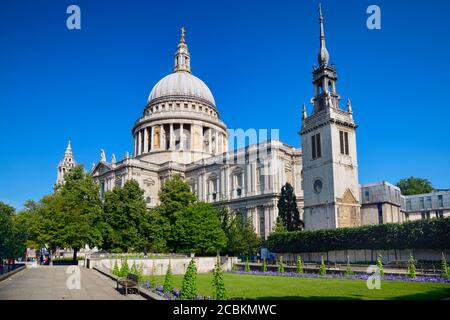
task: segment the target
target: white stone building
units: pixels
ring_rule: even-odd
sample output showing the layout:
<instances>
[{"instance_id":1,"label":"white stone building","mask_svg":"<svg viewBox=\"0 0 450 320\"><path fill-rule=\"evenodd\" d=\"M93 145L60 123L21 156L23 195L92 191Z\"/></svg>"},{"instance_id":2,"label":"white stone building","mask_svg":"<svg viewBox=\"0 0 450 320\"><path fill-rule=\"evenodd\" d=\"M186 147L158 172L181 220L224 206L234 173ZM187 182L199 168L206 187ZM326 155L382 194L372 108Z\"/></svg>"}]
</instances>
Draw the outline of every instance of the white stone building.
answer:
<instances>
[{"instance_id":1,"label":"white stone building","mask_svg":"<svg viewBox=\"0 0 450 320\"><path fill-rule=\"evenodd\" d=\"M134 140L133 155L126 154L123 160L117 162L113 153L110 163L106 158L105 151L101 150L100 161L92 167L91 174L100 187L101 196L115 187L122 187L126 180L134 179L140 184L149 208L158 205L158 193L167 178L175 174L182 174L200 200L227 206L235 212L251 218L256 232L261 238L266 238L273 229L278 214L277 203L282 186L289 182L294 188L301 216L307 229L335 228L404 221L409 217L417 216L416 212L428 212L423 209L414 211L409 205L415 203L417 197L402 197L398 188L386 182L359 186L356 138L356 125L350 100L347 101L345 110L340 107L340 96L337 90L337 74L335 65L329 65L329 53L326 47L323 17L320 9L320 37L319 66L313 69L314 96L311 101L313 105L312 113L308 116L304 105L301 123L301 149L289 146L278 140L269 140L228 151L229 134L226 124L220 120L218 108L211 92L204 82L192 74L188 47L185 41L184 28L175 54L174 71L155 85L150 94L142 115L132 129ZM440 198L442 194L424 195L425 199L436 196L436 215L450 215L449 191ZM76 164L69 144L63 160L58 167L58 183L63 183L64 174Z\"/></svg>"}]
</instances>

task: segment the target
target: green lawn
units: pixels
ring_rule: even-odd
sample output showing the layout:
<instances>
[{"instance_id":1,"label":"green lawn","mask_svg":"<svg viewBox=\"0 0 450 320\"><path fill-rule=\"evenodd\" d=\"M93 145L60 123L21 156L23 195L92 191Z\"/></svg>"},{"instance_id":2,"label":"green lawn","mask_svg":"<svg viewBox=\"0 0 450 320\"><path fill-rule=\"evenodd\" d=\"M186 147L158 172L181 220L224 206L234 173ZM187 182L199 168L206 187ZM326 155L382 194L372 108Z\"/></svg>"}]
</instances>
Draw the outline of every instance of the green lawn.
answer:
<instances>
[{"instance_id":1,"label":"green lawn","mask_svg":"<svg viewBox=\"0 0 450 320\"><path fill-rule=\"evenodd\" d=\"M418 283L394 281L381 281L381 290L369 290L366 285L366 281L356 280L334 279L316 279L268 276L225 274L224 279L228 297L232 299L255 299L259 300L270 299L312 299L316 300L323 299L363 299L375 300L386 299L390 300L405 299L409 300L424 299L439 299L450 298L450 284L424 283ZM212 296L212 274L199 274L197 277L197 287L200 294L207 296ZM179 289L181 286L182 276L174 276L174 286ZM162 285L164 276L157 276L156 279Z\"/></svg>"}]
</instances>

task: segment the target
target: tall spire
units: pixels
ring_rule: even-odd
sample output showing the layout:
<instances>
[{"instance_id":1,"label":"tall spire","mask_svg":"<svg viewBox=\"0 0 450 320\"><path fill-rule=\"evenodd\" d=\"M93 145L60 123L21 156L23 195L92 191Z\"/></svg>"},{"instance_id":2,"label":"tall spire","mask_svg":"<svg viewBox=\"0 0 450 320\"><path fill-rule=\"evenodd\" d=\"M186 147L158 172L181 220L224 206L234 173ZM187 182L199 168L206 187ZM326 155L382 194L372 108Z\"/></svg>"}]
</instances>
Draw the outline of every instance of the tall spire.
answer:
<instances>
[{"instance_id":1,"label":"tall spire","mask_svg":"<svg viewBox=\"0 0 450 320\"><path fill-rule=\"evenodd\" d=\"M180 72L182 71L191 73L190 62L190 56L187 45L185 41L185 29L183 26L181 29L181 36L180 41L178 45L176 54L175 55L175 65L173 73L174 72Z\"/></svg>"},{"instance_id":2,"label":"tall spire","mask_svg":"<svg viewBox=\"0 0 450 320\"><path fill-rule=\"evenodd\" d=\"M320 31L320 49L319 53L318 60L320 66L325 65L327 65L329 61L329 53L326 47L325 37L324 26L324 21L321 4L319 4L319 11Z\"/></svg>"},{"instance_id":3,"label":"tall spire","mask_svg":"<svg viewBox=\"0 0 450 320\"><path fill-rule=\"evenodd\" d=\"M65 153L66 158L68 155L69 157L73 155L72 154L71 142L69 139L68 143Z\"/></svg>"},{"instance_id":4,"label":"tall spire","mask_svg":"<svg viewBox=\"0 0 450 320\"><path fill-rule=\"evenodd\" d=\"M306 104L303 104L302 115L302 120L304 120L308 117L307 116Z\"/></svg>"}]
</instances>

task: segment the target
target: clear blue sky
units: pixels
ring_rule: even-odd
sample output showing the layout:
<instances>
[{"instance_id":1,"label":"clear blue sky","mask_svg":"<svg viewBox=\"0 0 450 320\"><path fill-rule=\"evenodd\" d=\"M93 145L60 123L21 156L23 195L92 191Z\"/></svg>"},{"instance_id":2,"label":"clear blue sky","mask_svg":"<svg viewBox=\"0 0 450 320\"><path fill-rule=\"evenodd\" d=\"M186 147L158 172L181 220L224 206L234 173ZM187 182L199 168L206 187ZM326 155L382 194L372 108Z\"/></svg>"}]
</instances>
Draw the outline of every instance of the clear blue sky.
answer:
<instances>
[{"instance_id":1,"label":"clear blue sky","mask_svg":"<svg viewBox=\"0 0 450 320\"><path fill-rule=\"evenodd\" d=\"M301 125L301 105L312 97L311 72L318 53L318 32L317 1L230 1L131 1L61 1L2 0L0 16L0 199L20 208L26 199L38 199L50 192L56 178L56 166L62 157L68 140L72 140L75 159L88 167L99 158L99 148L104 148L109 159L113 151L119 159L132 147L131 127L142 112L151 88L161 78L171 72L180 26L186 27L194 74L204 80L213 92L222 118L229 128L279 128L281 140L299 148L300 140L297 133ZM431 179L436 188L450 188L450 101L449 97L450 51L450 2L446 0L412 1L325 0L323 4L326 23L327 46L338 69L338 90L344 99L350 96L358 125L358 152L360 184L385 180L395 183L401 178L414 175ZM70 32L66 27L66 7L71 4L80 5L82 14L82 30ZM366 8L371 4L380 5L382 14L382 30L372 31L366 28Z\"/></svg>"}]
</instances>

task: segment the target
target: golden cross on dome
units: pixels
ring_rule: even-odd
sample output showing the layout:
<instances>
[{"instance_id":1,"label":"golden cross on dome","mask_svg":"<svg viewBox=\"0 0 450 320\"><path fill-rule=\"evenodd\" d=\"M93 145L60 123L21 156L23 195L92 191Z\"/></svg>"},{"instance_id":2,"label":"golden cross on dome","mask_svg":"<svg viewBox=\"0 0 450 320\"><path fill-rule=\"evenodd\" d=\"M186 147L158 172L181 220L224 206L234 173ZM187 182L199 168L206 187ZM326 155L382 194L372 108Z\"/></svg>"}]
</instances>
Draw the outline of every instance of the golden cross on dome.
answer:
<instances>
[{"instance_id":1,"label":"golden cross on dome","mask_svg":"<svg viewBox=\"0 0 450 320\"><path fill-rule=\"evenodd\" d=\"M183 27L181 27L181 38L180 42L184 43L185 41L185 28Z\"/></svg>"}]
</instances>

